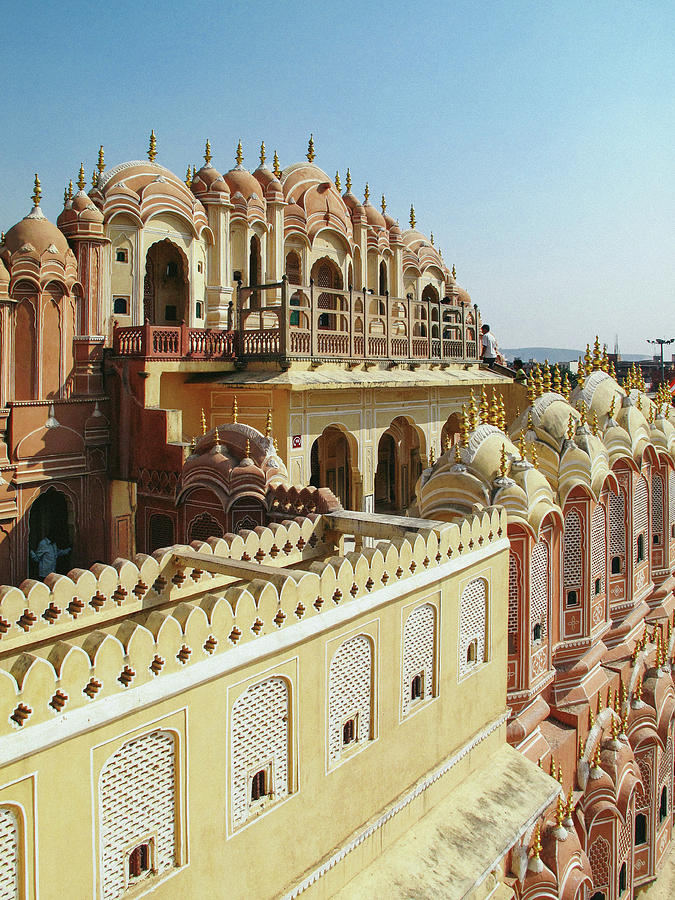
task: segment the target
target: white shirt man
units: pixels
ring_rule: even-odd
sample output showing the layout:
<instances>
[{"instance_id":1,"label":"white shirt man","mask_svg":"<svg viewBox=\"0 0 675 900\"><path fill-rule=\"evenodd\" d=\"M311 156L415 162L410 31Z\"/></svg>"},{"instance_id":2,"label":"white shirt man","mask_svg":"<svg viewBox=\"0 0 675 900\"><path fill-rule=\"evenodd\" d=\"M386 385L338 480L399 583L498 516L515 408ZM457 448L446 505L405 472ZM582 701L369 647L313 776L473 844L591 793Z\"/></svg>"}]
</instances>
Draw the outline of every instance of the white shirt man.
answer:
<instances>
[{"instance_id":1,"label":"white shirt man","mask_svg":"<svg viewBox=\"0 0 675 900\"><path fill-rule=\"evenodd\" d=\"M492 367L496 360L498 349L497 340L490 330L489 325L482 325L481 352L481 356L484 363Z\"/></svg>"}]
</instances>

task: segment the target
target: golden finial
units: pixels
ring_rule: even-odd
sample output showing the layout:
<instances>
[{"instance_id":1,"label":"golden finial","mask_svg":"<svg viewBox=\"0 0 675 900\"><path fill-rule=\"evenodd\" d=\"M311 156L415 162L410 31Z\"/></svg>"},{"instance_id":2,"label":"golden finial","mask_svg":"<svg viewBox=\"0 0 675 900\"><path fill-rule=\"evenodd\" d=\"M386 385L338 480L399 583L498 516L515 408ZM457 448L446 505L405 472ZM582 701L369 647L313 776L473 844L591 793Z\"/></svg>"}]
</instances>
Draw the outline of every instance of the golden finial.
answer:
<instances>
[{"instance_id":1,"label":"golden finial","mask_svg":"<svg viewBox=\"0 0 675 900\"><path fill-rule=\"evenodd\" d=\"M491 402L488 414L488 420L491 425L498 427L499 423L499 406L495 387L493 385L492 392Z\"/></svg>"},{"instance_id":2,"label":"golden finial","mask_svg":"<svg viewBox=\"0 0 675 900\"><path fill-rule=\"evenodd\" d=\"M207 425L205 413L203 408L202 407L201 413L201 417L202 435L205 435L207 430Z\"/></svg>"},{"instance_id":3,"label":"golden finial","mask_svg":"<svg viewBox=\"0 0 675 900\"><path fill-rule=\"evenodd\" d=\"M530 458L531 462L535 469L538 469L538 456L537 451L536 444L533 440L530 445Z\"/></svg>"},{"instance_id":4,"label":"golden finial","mask_svg":"<svg viewBox=\"0 0 675 900\"><path fill-rule=\"evenodd\" d=\"M609 373L612 378L616 381L617 379L617 375L614 363L612 360L609 365Z\"/></svg>"},{"instance_id":5,"label":"golden finial","mask_svg":"<svg viewBox=\"0 0 675 900\"><path fill-rule=\"evenodd\" d=\"M192 174L191 167L189 164L186 172L185 183L188 188L191 187L192 183Z\"/></svg>"},{"instance_id":6,"label":"golden finial","mask_svg":"<svg viewBox=\"0 0 675 900\"><path fill-rule=\"evenodd\" d=\"M216 424L214 435L214 446L218 447L219 445L220 447L220 442L219 431L217 426Z\"/></svg>"},{"instance_id":7,"label":"golden finial","mask_svg":"<svg viewBox=\"0 0 675 900\"><path fill-rule=\"evenodd\" d=\"M533 374L532 370L530 370L527 376L527 398L530 405L534 402L535 396L535 386Z\"/></svg>"},{"instance_id":8,"label":"golden finial","mask_svg":"<svg viewBox=\"0 0 675 900\"><path fill-rule=\"evenodd\" d=\"M469 424L472 431L475 430L478 424L478 411L473 391L473 389L470 390L469 415Z\"/></svg>"},{"instance_id":9,"label":"golden finial","mask_svg":"<svg viewBox=\"0 0 675 900\"><path fill-rule=\"evenodd\" d=\"M591 431L593 435L597 436L598 432L598 425L599 427L597 412L593 410L593 414L591 422Z\"/></svg>"},{"instance_id":10,"label":"golden finial","mask_svg":"<svg viewBox=\"0 0 675 900\"><path fill-rule=\"evenodd\" d=\"M335 177L335 185L336 187L338 192L342 191L341 190L341 181L339 173L340 172L336 170Z\"/></svg>"},{"instance_id":11,"label":"golden finial","mask_svg":"<svg viewBox=\"0 0 675 900\"><path fill-rule=\"evenodd\" d=\"M568 421L567 430L567 437L569 441L573 440L575 432L575 419L573 413L570 413Z\"/></svg>"},{"instance_id":12,"label":"golden finial","mask_svg":"<svg viewBox=\"0 0 675 900\"><path fill-rule=\"evenodd\" d=\"M592 373L593 369L593 363L592 356L589 343L586 346L586 351L584 357L585 369L585 373L587 377Z\"/></svg>"},{"instance_id":13,"label":"golden finial","mask_svg":"<svg viewBox=\"0 0 675 900\"><path fill-rule=\"evenodd\" d=\"M150 162L154 162L156 158L157 154L156 149L156 137L153 129L150 136L149 143L149 147L147 155Z\"/></svg>"},{"instance_id":14,"label":"golden finial","mask_svg":"<svg viewBox=\"0 0 675 900\"><path fill-rule=\"evenodd\" d=\"M601 367L602 371L609 373L609 360L606 343L603 346L601 361Z\"/></svg>"},{"instance_id":15,"label":"golden finial","mask_svg":"<svg viewBox=\"0 0 675 900\"><path fill-rule=\"evenodd\" d=\"M308 148L306 156L307 160L311 163L315 160L315 150L313 138L313 134L310 134L310 136L308 144Z\"/></svg>"},{"instance_id":16,"label":"golden finial","mask_svg":"<svg viewBox=\"0 0 675 900\"><path fill-rule=\"evenodd\" d=\"M569 402L571 393L571 385L568 373L566 370L563 377L562 386L562 390L561 392L564 398Z\"/></svg>"},{"instance_id":17,"label":"golden finial","mask_svg":"<svg viewBox=\"0 0 675 900\"><path fill-rule=\"evenodd\" d=\"M246 440L245 453L245 458L250 459L251 448L250 439L248 436Z\"/></svg>"},{"instance_id":18,"label":"golden finial","mask_svg":"<svg viewBox=\"0 0 675 900\"><path fill-rule=\"evenodd\" d=\"M589 705L589 729L593 729L595 722L595 716L591 707Z\"/></svg>"},{"instance_id":19,"label":"golden finial","mask_svg":"<svg viewBox=\"0 0 675 900\"><path fill-rule=\"evenodd\" d=\"M528 409L527 430L530 431L534 431L534 426L532 416L532 411Z\"/></svg>"},{"instance_id":20,"label":"golden finial","mask_svg":"<svg viewBox=\"0 0 675 900\"><path fill-rule=\"evenodd\" d=\"M411 229L415 229L416 225L416 220L414 207L411 203L410 212L410 216L409 220Z\"/></svg>"},{"instance_id":21,"label":"golden finial","mask_svg":"<svg viewBox=\"0 0 675 900\"><path fill-rule=\"evenodd\" d=\"M442 438L442 449L443 453L447 453L451 448L451 443L449 437L447 433L445 433Z\"/></svg>"},{"instance_id":22,"label":"golden finial","mask_svg":"<svg viewBox=\"0 0 675 900\"><path fill-rule=\"evenodd\" d=\"M561 785L563 782L563 774L561 765L558 765L558 772L557 779Z\"/></svg>"},{"instance_id":23,"label":"golden finial","mask_svg":"<svg viewBox=\"0 0 675 900\"><path fill-rule=\"evenodd\" d=\"M430 242L433 247L434 245L434 236L432 231L430 234Z\"/></svg>"},{"instance_id":24,"label":"golden finial","mask_svg":"<svg viewBox=\"0 0 675 900\"><path fill-rule=\"evenodd\" d=\"M621 701L620 701L622 706L626 703L627 699L627 689L625 683L622 678L621 685Z\"/></svg>"},{"instance_id":25,"label":"golden finial","mask_svg":"<svg viewBox=\"0 0 675 900\"><path fill-rule=\"evenodd\" d=\"M435 454L434 450L433 445L431 445L429 451L429 463L432 468L435 464L436 460L435 459Z\"/></svg>"},{"instance_id":26,"label":"golden finial","mask_svg":"<svg viewBox=\"0 0 675 900\"><path fill-rule=\"evenodd\" d=\"M278 155L275 149L273 159L273 173L278 180L282 174L280 167Z\"/></svg>"},{"instance_id":27,"label":"golden finial","mask_svg":"<svg viewBox=\"0 0 675 900\"><path fill-rule=\"evenodd\" d=\"M207 139L205 145L204 160L206 166L209 166L212 158L210 141L211 140Z\"/></svg>"},{"instance_id":28,"label":"golden finial","mask_svg":"<svg viewBox=\"0 0 675 900\"><path fill-rule=\"evenodd\" d=\"M453 263L452 270L452 277L454 281L456 278L456 269L454 264Z\"/></svg>"},{"instance_id":29,"label":"golden finial","mask_svg":"<svg viewBox=\"0 0 675 900\"><path fill-rule=\"evenodd\" d=\"M460 424L461 442L464 447L468 446L469 442L469 433L470 429L469 420L469 416L466 404L462 404L462 418Z\"/></svg>"},{"instance_id":30,"label":"golden finial","mask_svg":"<svg viewBox=\"0 0 675 900\"><path fill-rule=\"evenodd\" d=\"M92 172L92 188L94 188L98 187L99 175L99 174L96 168L94 168Z\"/></svg>"},{"instance_id":31,"label":"golden finial","mask_svg":"<svg viewBox=\"0 0 675 900\"><path fill-rule=\"evenodd\" d=\"M532 858L539 859L541 852L543 848L541 842L541 827L539 821L535 826L533 837L532 852Z\"/></svg>"},{"instance_id":32,"label":"golden finial","mask_svg":"<svg viewBox=\"0 0 675 900\"><path fill-rule=\"evenodd\" d=\"M68 200L68 189L66 186L64 189L64 206L65 206Z\"/></svg>"},{"instance_id":33,"label":"golden finial","mask_svg":"<svg viewBox=\"0 0 675 900\"><path fill-rule=\"evenodd\" d=\"M610 729L612 740L617 740L618 736L618 727L617 718L615 715L611 715Z\"/></svg>"},{"instance_id":34,"label":"golden finial","mask_svg":"<svg viewBox=\"0 0 675 900\"><path fill-rule=\"evenodd\" d=\"M551 777L556 777L556 766L554 758L552 754L550 761L550 773Z\"/></svg>"},{"instance_id":35,"label":"golden finial","mask_svg":"<svg viewBox=\"0 0 675 900\"><path fill-rule=\"evenodd\" d=\"M196 438L194 435L191 440L191 446L190 444L191 449L191 453L195 453L196 451Z\"/></svg>"},{"instance_id":36,"label":"golden finial","mask_svg":"<svg viewBox=\"0 0 675 900\"><path fill-rule=\"evenodd\" d=\"M502 443L500 455L500 465L499 470L501 478L506 478L508 470L508 466L506 452L505 443Z\"/></svg>"},{"instance_id":37,"label":"golden finial","mask_svg":"<svg viewBox=\"0 0 675 900\"><path fill-rule=\"evenodd\" d=\"M601 691L598 691L597 700L597 715L599 716L603 708L603 704L602 695Z\"/></svg>"},{"instance_id":38,"label":"golden finial","mask_svg":"<svg viewBox=\"0 0 675 900\"><path fill-rule=\"evenodd\" d=\"M352 184L351 174L349 168L347 168L346 177L346 192L349 193L351 192Z\"/></svg>"},{"instance_id":39,"label":"golden finial","mask_svg":"<svg viewBox=\"0 0 675 900\"><path fill-rule=\"evenodd\" d=\"M85 185L86 187L86 182L83 163L81 163L78 176L77 184L80 191L84 191Z\"/></svg>"},{"instance_id":40,"label":"golden finial","mask_svg":"<svg viewBox=\"0 0 675 900\"><path fill-rule=\"evenodd\" d=\"M269 408L267 414L265 437L270 438L272 434L272 422L273 424L272 415L272 410L273 409Z\"/></svg>"},{"instance_id":41,"label":"golden finial","mask_svg":"<svg viewBox=\"0 0 675 900\"><path fill-rule=\"evenodd\" d=\"M642 677L639 677L637 681L635 693L638 700L642 700L643 688Z\"/></svg>"},{"instance_id":42,"label":"golden finial","mask_svg":"<svg viewBox=\"0 0 675 900\"><path fill-rule=\"evenodd\" d=\"M641 397L639 393L637 399L636 404L636 408L641 411L642 409Z\"/></svg>"},{"instance_id":43,"label":"golden finial","mask_svg":"<svg viewBox=\"0 0 675 900\"><path fill-rule=\"evenodd\" d=\"M544 391L543 380L541 369L538 363L535 366L535 372L534 376L535 390L536 396L537 398L542 396Z\"/></svg>"},{"instance_id":44,"label":"golden finial","mask_svg":"<svg viewBox=\"0 0 675 900\"><path fill-rule=\"evenodd\" d=\"M34 182L34 187L32 195L32 199L34 207L39 207L41 199L42 193L40 181L39 177L37 173L35 173Z\"/></svg>"},{"instance_id":45,"label":"golden finial","mask_svg":"<svg viewBox=\"0 0 675 900\"><path fill-rule=\"evenodd\" d=\"M551 391L551 371L548 360L546 358L543 370L543 392L547 393Z\"/></svg>"},{"instance_id":46,"label":"golden finial","mask_svg":"<svg viewBox=\"0 0 675 900\"><path fill-rule=\"evenodd\" d=\"M98 156L97 169L100 174L102 174L106 167L104 159L104 150L103 145L100 145Z\"/></svg>"},{"instance_id":47,"label":"golden finial","mask_svg":"<svg viewBox=\"0 0 675 900\"><path fill-rule=\"evenodd\" d=\"M608 412L608 418L613 421L615 410L615 406L616 396L613 393Z\"/></svg>"},{"instance_id":48,"label":"golden finial","mask_svg":"<svg viewBox=\"0 0 675 900\"><path fill-rule=\"evenodd\" d=\"M561 795L559 793L557 800L557 806L555 815L555 819L557 828L562 828L563 820L565 816L565 808L563 800Z\"/></svg>"},{"instance_id":49,"label":"golden finial","mask_svg":"<svg viewBox=\"0 0 675 900\"><path fill-rule=\"evenodd\" d=\"M238 423L238 408L237 395L235 394L233 398L232 409L232 419L233 423Z\"/></svg>"},{"instance_id":50,"label":"golden finial","mask_svg":"<svg viewBox=\"0 0 675 900\"><path fill-rule=\"evenodd\" d=\"M587 409L586 404L584 400L582 400L581 405L579 410L581 419L580 420L582 425L586 424L587 420Z\"/></svg>"},{"instance_id":51,"label":"golden finial","mask_svg":"<svg viewBox=\"0 0 675 900\"><path fill-rule=\"evenodd\" d=\"M578 757L580 760L583 758L585 750L585 745L584 741L582 737L579 737L578 744Z\"/></svg>"},{"instance_id":52,"label":"golden finial","mask_svg":"<svg viewBox=\"0 0 675 900\"><path fill-rule=\"evenodd\" d=\"M555 393L561 394L562 390L561 375L559 365L556 363L553 369L553 375L552 388Z\"/></svg>"},{"instance_id":53,"label":"golden finial","mask_svg":"<svg viewBox=\"0 0 675 900\"><path fill-rule=\"evenodd\" d=\"M259 157L260 167L264 167L266 160L266 153L265 142L261 141Z\"/></svg>"},{"instance_id":54,"label":"golden finial","mask_svg":"<svg viewBox=\"0 0 675 900\"><path fill-rule=\"evenodd\" d=\"M577 376L578 382L579 387L583 387L585 379L585 370L581 355L578 358L577 372Z\"/></svg>"},{"instance_id":55,"label":"golden finial","mask_svg":"<svg viewBox=\"0 0 675 900\"><path fill-rule=\"evenodd\" d=\"M628 725L628 715L629 709L627 704L626 704L621 714L621 734L626 736Z\"/></svg>"},{"instance_id":56,"label":"golden finial","mask_svg":"<svg viewBox=\"0 0 675 900\"><path fill-rule=\"evenodd\" d=\"M601 364L602 360L601 356L599 338L596 334L593 348L593 352L592 361L593 371L597 371L601 369Z\"/></svg>"},{"instance_id":57,"label":"golden finial","mask_svg":"<svg viewBox=\"0 0 675 900\"><path fill-rule=\"evenodd\" d=\"M193 164L192 167L192 181L194 181L196 174L197 170L196 169L196 165Z\"/></svg>"},{"instance_id":58,"label":"golden finial","mask_svg":"<svg viewBox=\"0 0 675 900\"><path fill-rule=\"evenodd\" d=\"M277 454L279 450L277 438L276 437L273 440L274 449Z\"/></svg>"},{"instance_id":59,"label":"golden finial","mask_svg":"<svg viewBox=\"0 0 675 900\"><path fill-rule=\"evenodd\" d=\"M649 410L648 420L651 425L653 425L655 421L655 409L654 405L650 405Z\"/></svg>"},{"instance_id":60,"label":"golden finial","mask_svg":"<svg viewBox=\"0 0 675 900\"><path fill-rule=\"evenodd\" d=\"M523 428L520 433L518 446L520 458L524 462L526 458L525 432Z\"/></svg>"},{"instance_id":61,"label":"golden finial","mask_svg":"<svg viewBox=\"0 0 675 900\"><path fill-rule=\"evenodd\" d=\"M490 410L485 385L483 384L481 388L480 417L480 421L483 423L488 423L492 424L490 414Z\"/></svg>"},{"instance_id":62,"label":"golden finial","mask_svg":"<svg viewBox=\"0 0 675 900\"><path fill-rule=\"evenodd\" d=\"M68 199L71 200L73 199L73 184L72 180L69 181L68 194Z\"/></svg>"},{"instance_id":63,"label":"golden finial","mask_svg":"<svg viewBox=\"0 0 675 900\"><path fill-rule=\"evenodd\" d=\"M461 451L459 442L458 441L455 445L455 462L459 464L463 463L462 462Z\"/></svg>"},{"instance_id":64,"label":"golden finial","mask_svg":"<svg viewBox=\"0 0 675 900\"><path fill-rule=\"evenodd\" d=\"M593 757L592 761L592 765L594 769L599 769L601 766L601 750L600 741L599 737L596 743Z\"/></svg>"},{"instance_id":65,"label":"golden finial","mask_svg":"<svg viewBox=\"0 0 675 900\"><path fill-rule=\"evenodd\" d=\"M574 808L573 790L574 789L570 788L567 800L566 809L566 818L571 819L573 814Z\"/></svg>"},{"instance_id":66,"label":"golden finial","mask_svg":"<svg viewBox=\"0 0 675 900\"><path fill-rule=\"evenodd\" d=\"M369 185L366 181L364 192L364 203L368 203L369 201L370 192L369 187Z\"/></svg>"},{"instance_id":67,"label":"golden finial","mask_svg":"<svg viewBox=\"0 0 675 900\"><path fill-rule=\"evenodd\" d=\"M386 212L387 206L386 199L384 194L382 194L381 199L381 209L383 216Z\"/></svg>"},{"instance_id":68,"label":"golden finial","mask_svg":"<svg viewBox=\"0 0 675 900\"><path fill-rule=\"evenodd\" d=\"M500 393L499 398L499 417L498 426L502 431L506 432L506 414L504 401L503 394Z\"/></svg>"},{"instance_id":69,"label":"golden finial","mask_svg":"<svg viewBox=\"0 0 675 900\"><path fill-rule=\"evenodd\" d=\"M241 166L244 160L242 143L240 139L238 142L235 159L236 159L237 166Z\"/></svg>"}]
</instances>

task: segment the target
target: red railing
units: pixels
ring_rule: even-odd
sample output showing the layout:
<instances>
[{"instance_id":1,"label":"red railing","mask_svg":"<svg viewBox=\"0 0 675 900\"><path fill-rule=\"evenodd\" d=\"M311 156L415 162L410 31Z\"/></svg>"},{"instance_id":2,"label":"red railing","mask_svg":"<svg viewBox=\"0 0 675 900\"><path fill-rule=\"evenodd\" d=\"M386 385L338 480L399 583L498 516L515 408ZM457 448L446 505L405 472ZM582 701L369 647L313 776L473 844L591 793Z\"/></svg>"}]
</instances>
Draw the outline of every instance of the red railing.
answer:
<instances>
[{"instance_id":1,"label":"red railing","mask_svg":"<svg viewBox=\"0 0 675 900\"><path fill-rule=\"evenodd\" d=\"M189 328L185 325L175 326L153 326L146 322L143 326L115 327L113 344L115 355L153 359L235 359L235 349L234 332L217 330Z\"/></svg>"}]
</instances>

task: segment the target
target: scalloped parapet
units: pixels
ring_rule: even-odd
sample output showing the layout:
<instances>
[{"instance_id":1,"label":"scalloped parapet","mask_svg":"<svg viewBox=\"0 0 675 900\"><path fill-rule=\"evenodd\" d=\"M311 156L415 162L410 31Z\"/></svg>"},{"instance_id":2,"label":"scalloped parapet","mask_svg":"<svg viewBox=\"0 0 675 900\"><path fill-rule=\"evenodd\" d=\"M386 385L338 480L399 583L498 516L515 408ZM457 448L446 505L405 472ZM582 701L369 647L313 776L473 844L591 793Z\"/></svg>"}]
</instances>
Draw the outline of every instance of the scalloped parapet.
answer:
<instances>
[{"instance_id":1,"label":"scalloped parapet","mask_svg":"<svg viewBox=\"0 0 675 900\"><path fill-rule=\"evenodd\" d=\"M390 540L377 540L376 545L339 556L333 538L340 530L329 517L309 516L202 543L167 548L152 555L69 572L69 576L51 575L46 583L26 581L18 588L0 587L0 737L188 667L243 644L290 627L344 604L352 603L460 557L469 566L473 555L506 535L506 513L496 509L457 523L412 520L407 531L404 519L390 523ZM363 531L373 531L373 517L367 517ZM342 534L350 526L343 521Z\"/></svg>"}]
</instances>

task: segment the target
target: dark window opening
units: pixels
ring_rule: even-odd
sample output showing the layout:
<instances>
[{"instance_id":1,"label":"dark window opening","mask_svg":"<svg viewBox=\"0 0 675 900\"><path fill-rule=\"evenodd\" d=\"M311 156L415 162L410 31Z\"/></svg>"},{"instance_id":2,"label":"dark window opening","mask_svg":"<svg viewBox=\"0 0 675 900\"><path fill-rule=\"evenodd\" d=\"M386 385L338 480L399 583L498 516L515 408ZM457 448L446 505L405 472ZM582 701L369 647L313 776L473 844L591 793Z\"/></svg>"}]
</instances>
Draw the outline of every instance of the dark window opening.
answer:
<instances>
[{"instance_id":1,"label":"dark window opening","mask_svg":"<svg viewBox=\"0 0 675 900\"><path fill-rule=\"evenodd\" d=\"M477 660L477 640L474 640L470 642L467 648L467 664L474 664Z\"/></svg>"},{"instance_id":2,"label":"dark window opening","mask_svg":"<svg viewBox=\"0 0 675 900\"><path fill-rule=\"evenodd\" d=\"M174 305L165 305L165 321L177 321L177 307Z\"/></svg>"},{"instance_id":3,"label":"dark window opening","mask_svg":"<svg viewBox=\"0 0 675 900\"><path fill-rule=\"evenodd\" d=\"M627 864L624 862L621 868L619 876L619 893L620 895L624 893L626 889L627 885Z\"/></svg>"},{"instance_id":4,"label":"dark window opening","mask_svg":"<svg viewBox=\"0 0 675 900\"><path fill-rule=\"evenodd\" d=\"M606 900L605 894L601 891L597 891L591 896L590 900Z\"/></svg>"},{"instance_id":5,"label":"dark window opening","mask_svg":"<svg viewBox=\"0 0 675 900\"><path fill-rule=\"evenodd\" d=\"M661 541L660 534L656 533L654 533L652 537L653 543L655 545L659 545Z\"/></svg>"},{"instance_id":6,"label":"dark window opening","mask_svg":"<svg viewBox=\"0 0 675 900\"><path fill-rule=\"evenodd\" d=\"M251 785L251 801L254 802L267 795L267 774L264 769L257 772L253 777Z\"/></svg>"},{"instance_id":7,"label":"dark window opening","mask_svg":"<svg viewBox=\"0 0 675 900\"><path fill-rule=\"evenodd\" d=\"M195 312L197 318L203 318L203 303L200 301L196 301L196 305Z\"/></svg>"},{"instance_id":8,"label":"dark window opening","mask_svg":"<svg viewBox=\"0 0 675 900\"><path fill-rule=\"evenodd\" d=\"M533 626L533 642L537 642L541 641L542 635L542 625L538 623Z\"/></svg>"},{"instance_id":9,"label":"dark window opening","mask_svg":"<svg viewBox=\"0 0 675 900\"><path fill-rule=\"evenodd\" d=\"M567 606L574 606L578 605L579 600L578 599L578 593L575 589L567 592Z\"/></svg>"},{"instance_id":10,"label":"dark window opening","mask_svg":"<svg viewBox=\"0 0 675 900\"><path fill-rule=\"evenodd\" d=\"M640 534L637 538L637 562L639 563L645 561L645 543L644 534Z\"/></svg>"},{"instance_id":11,"label":"dark window opening","mask_svg":"<svg viewBox=\"0 0 675 900\"><path fill-rule=\"evenodd\" d=\"M646 843L647 839L647 819L645 815L641 813L636 815L635 824L635 844L640 845Z\"/></svg>"},{"instance_id":12,"label":"dark window opening","mask_svg":"<svg viewBox=\"0 0 675 900\"><path fill-rule=\"evenodd\" d=\"M178 264L174 261L168 261L166 268L166 278L174 278L178 277Z\"/></svg>"},{"instance_id":13,"label":"dark window opening","mask_svg":"<svg viewBox=\"0 0 675 900\"><path fill-rule=\"evenodd\" d=\"M411 684L411 699L414 700L419 699L423 696L422 685L422 676L418 674L413 677Z\"/></svg>"},{"instance_id":14,"label":"dark window opening","mask_svg":"<svg viewBox=\"0 0 675 900\"><path fill-rule=\"evenodd\" d=\"M674 538L675 538L675 525L674 523L671 527L671 537Z\"/></svg>"},{"instance_id":15,"label":"dark window opening","mask_svg":"<svg viewBox=\"0 0 675 900\"><path fill-rule=\"evenodd\" d=\"M197 271L200 273L204 272L203 271L203 264L200 260L197 264Z\"/></svg>"},{"instance_id":16,"label":"dark window opening","mask_svg":"<svg viewBox=\"0 0 675 900\"><path fill-rule=\"evenodd\" d=\"M602 586L602 579L599 577L595 579L594 587L595 593L597 595L601 594Z\"/></svg>"},{"instance_id":17,"label":"dark window opening","mask_svg":"<svg viewBox=\"0 0 675 900\"><path fill-rule=\"evenodd\" d=\"M113 303L113 310L114 314L121 315L128 315L128 298L124 297L115 297Z\"/></svg>"},{"instance_id":18,"label":"dark window opening","mask_svg":"<svg viewBox=\"0 0 675 900\"><path fill-rule=\"evenodd\" d=\"M517 637L517 633L509 633L508 638L508 651L509 655L513 655L517 653L518 646Z\"/></svg>"},{"instance_id":19,"label":"dark window opening","mask_svg":"<svg viewBox=\"0 0 675 900\"><path fill-rule=\"evenodd\" d=\"M622 570L621 561L621 556L613 556L611 559L611 574L620 574Z\"/></svg>"},{"instance_id":20,"label":"dark window opening","mask_svg":"<svg viewBox=\"0 0 675 900\"><path fill-rule=\"evenodd\" d=\"M664 786L661 793L659 811L659 823L661 823L667 818L668 812L668 789Z\"/></svg>"},{"instance_id":21,"label":"dark window opening","mask_svg":"<svg viewBox=\"0 0 675 900\"><path fill-rule=\"evenodd\" d=\"M128 251L125 249L116 249L116 262L124 263L128 263Z\"/></svg>"},{"instance_id":22,"label":"dark window opening","mask_svg":"<svg viewBox=\"0 0 675 900\"><path fill-rule=\"evenodd\" d=\"M138 878L145 872L149 871L151 867L150 862L150 847L148 843L144 843L133 849L130 854L128 860L128 870L129 878Z\"/></svg>"},{"instance_id":23,"label":"dark window opening","mask_svg":"<svg viewBox=\"0 0 675 900\"><path fill-rule=\"evenodd\" d=\"M355 719L352 718L346 721L343 726L342 733L342 740L343 746L347 746L355 741L356 737Z\"/></svg>"}]
</instances>

